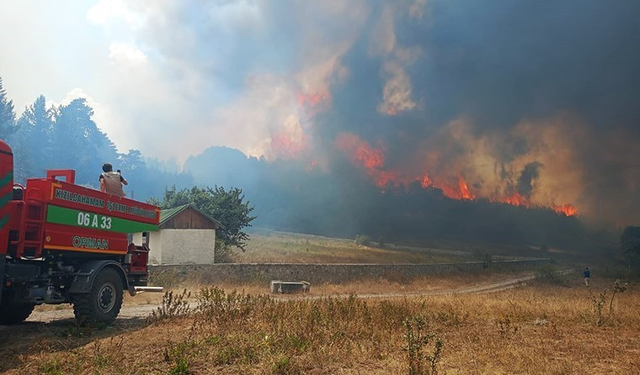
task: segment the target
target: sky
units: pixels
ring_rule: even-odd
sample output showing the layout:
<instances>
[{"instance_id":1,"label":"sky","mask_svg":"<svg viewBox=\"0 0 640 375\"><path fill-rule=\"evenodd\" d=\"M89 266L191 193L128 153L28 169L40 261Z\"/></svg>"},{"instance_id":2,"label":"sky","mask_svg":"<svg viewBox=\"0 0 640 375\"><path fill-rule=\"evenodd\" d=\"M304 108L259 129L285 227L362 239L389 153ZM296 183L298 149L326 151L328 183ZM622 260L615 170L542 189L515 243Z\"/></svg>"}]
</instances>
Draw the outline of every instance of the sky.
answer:
<instances>
[{"instance_id":1,"label":"sky","mask_svg":"<svg viewBox=\"0 0 640 375\"><path fill-rule=\"evenodd\" d=\"M0 62L0 77L19 114L41 94L52 104L66 103L77 97L85 97L95 111L95 122L115 143L121 153L133 148L142 151L145 156L163 159L174 157L181 161L214 145L233 147L253 156L269 155L271 134L282 129L293 133L302 121L297 96L327 92L327 81L336 68L336 60L348 47L357 33L358 25L351 25L353 15L364 23L365 2L331 2L325 5L294 1L289 10L286 4L268 7L264 1L135 1L113 0L56 2L36 1L3 1L0 10L0 46L4 54ZM311 24L305 32L299 22L279 23L297 10L306 13L303 18L329 17L346 15L348 10L355 12L346 19L337 20L335 30L315 30ZM335 40L327 35L346 32Z\"/></svg>"},{"instance_id":2,"label":"sky","mask_svg":"<svg viewBox=\"0 0 640 375\"><path fill-rule=\"evenodd\" d=\"M133 147L147 157L184 161L214 146L227 146L270 161L291 159L331 173L337 163L351 163L380 187L417 183L438 188L456 199L482 198L519 205L544 206L622 223L640 223L640 105L640 31L636 18L640 8L638 1L563 0L559 1L365 0L227 0L89 1L7 0L0 2L0 77L19 114L41 94L56 105L84 96L95 111L95 121L123 153Z\"/></svg>"}]
</instances>

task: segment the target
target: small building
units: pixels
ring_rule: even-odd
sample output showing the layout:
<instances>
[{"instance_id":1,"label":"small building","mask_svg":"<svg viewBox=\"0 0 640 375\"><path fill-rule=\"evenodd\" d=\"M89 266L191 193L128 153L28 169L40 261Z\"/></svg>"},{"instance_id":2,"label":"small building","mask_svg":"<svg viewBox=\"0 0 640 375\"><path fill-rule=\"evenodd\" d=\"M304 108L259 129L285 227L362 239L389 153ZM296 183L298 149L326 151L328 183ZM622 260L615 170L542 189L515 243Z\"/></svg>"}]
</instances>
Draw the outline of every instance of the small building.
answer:
<instances>
[{"instance_id":1,"label":"small building","mask_svg":"<svg viewBox=\"0 0 640 375\"><path fill-rule=\"evenodd\" d=\"M149 257L149 264L154 265L206 264L215 264L215 249L216 229L223 227L218 221L197 209L189 203L178 207L162 210L160 215L159 230L148 233L150 250ZM133 239L133 243L145 243L144 233L135 233Z\"/></svg>"}]
</instances>

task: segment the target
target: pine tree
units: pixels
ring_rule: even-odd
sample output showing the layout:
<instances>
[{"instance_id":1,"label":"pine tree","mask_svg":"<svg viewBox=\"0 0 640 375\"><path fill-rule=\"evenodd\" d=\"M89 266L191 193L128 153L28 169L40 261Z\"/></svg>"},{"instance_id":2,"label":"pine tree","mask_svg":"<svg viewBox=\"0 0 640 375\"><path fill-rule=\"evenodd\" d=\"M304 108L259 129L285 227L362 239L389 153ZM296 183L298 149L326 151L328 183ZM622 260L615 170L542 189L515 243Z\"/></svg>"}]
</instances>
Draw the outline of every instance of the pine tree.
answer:
<instances>
[{"instance_id":1,"label":"pine tree","mask_svg":"<svg viewBox=\"0 0 640 375\"><path fill-rule=\"evenodd\" d=\"M2 78L0 78L0 138L5 139L9 135L15 132L17 128L16 129L15 113L14 108L13 101L8 99L2 83Z\"/></svg>"},{"instance_id":2,"label":"pine tree","mask_svg":"<svg viewBox=\"0 0 640 375\"><path fill-rule=\"evenodd\" d=\"M46 108L46 101L45 97L41 95L36 99L32 105L28 106L18 120L18 129L14 134L9 137L14 153L15 175L15 180L22 183L29 177L33 177L44 176L44 171L51 166L51 154L52 146L50 137L53 125L53 114L52 110Z\"/></svg>"},{"instance_id":3,"label":"pine tree","mask_svg":"<svg viewBox=\"0 0 640 375\"><path fill-rule=\"evenodd\" d=\"M105 133L100 130L92 119L94 112L84 99L80 98L58 108L55 118L54 130L52 137L55 141L58 168L76 169L76 180L82 183L97 184L102 164L106 162L114 163L118 157L115 146Z\"/></svg>"}]
</instances>

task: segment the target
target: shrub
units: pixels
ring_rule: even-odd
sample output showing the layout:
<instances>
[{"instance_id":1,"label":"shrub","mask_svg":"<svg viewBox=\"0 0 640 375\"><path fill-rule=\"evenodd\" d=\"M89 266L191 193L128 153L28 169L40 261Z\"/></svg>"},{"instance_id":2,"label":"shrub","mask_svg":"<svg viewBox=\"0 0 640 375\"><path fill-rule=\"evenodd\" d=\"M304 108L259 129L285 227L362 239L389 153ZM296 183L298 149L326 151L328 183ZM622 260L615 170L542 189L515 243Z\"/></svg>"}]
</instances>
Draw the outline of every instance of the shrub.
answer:
<instances>
[{"instance_id":1,"label":"shrub","mask_svg":"<svg viewBox=\"0 0 640 375\"><path fill-rule=\"evenodd\" d=\"M214 258L215 263L235 263L235 253L233 249L222 241L216 238Z\"/></svg>"},{"instance_id":2,"label":"shrub","mask_svg":"<svg viewBox=\"0 0 640 375\"><path fill-rule=\"evenodd\" d=\"M616 280L613 285L611 289L606 289L602 292L597 297L590 292L590 297L592 302L596 320L595 322L597 326L602 326L613 314L613 302L616 294L625 292L628 288L628 283L621 284L620 280ZM607 294L611 291L611 296L608 301L608 311L605 316L604 310L607 303Z\"/></svg>"},{"instance_id":3,"label":"shrub","mask_svg":"<svg viewBox=\"0 0 640 375\"><path fill-rule=\"evenodd\" d=\"M174 294L173 291L166 292L163 297L162 304L154 311L151 314L148 318L148 322L154 322L187 315L192 311L189 305L188 298L190 297L190 293L185 288L181 294Z\"/></svg>"},{"instance_id":4,"label":"shrub","mask_svg":"<svg viewBox=\"0 0 640 375\"><path fill-rule=\"evenodd\" d=\"M437 364L440 358L443 346L443 342L440 338L436 337L434 333L425 333L426 321L422 316L416 316L404 321L406 345L404 349L407 353L409 371L409 375L437 374ZM425 346L429 345L435 338L433 348L430 354L425 354Z\"/></svg>"},{"instance_id":5,"label":"shrub","mask_svg":"<svg viewBox=\"0 0 640 375\"><path fill-rule=\"evenodd\" d=\"M371 242L371 240L369 236L365 235L357 235L355 240L358 245L367 246L369 246Z\"/></svg>"},{"instance_id":6,"label":"shrub","mask_svg":"<svg viewBox=\"0 0 640 375\"><path fill-rule=\"evenodd\" d=\"M568 284L566 276L560 271L557 271L553 266L549 265L545 265L537 268L535 272L535 280L547 284L563 286L567 286Z\"/></svg>"}]
</instances>

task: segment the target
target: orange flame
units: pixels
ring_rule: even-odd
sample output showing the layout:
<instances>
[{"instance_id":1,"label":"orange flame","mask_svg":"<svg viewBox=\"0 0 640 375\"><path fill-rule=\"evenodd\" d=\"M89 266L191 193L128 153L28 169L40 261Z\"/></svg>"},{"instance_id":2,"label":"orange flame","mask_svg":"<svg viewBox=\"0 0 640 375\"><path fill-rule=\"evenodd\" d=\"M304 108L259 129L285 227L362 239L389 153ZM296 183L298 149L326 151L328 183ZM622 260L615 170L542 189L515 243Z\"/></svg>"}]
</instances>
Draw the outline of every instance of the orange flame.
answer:
<instances>
[{"instance_id":1,"label":"orange flame","mask_svg":"<svg viewBox=\"0 0 640 375\"><path fill-rule=\"evenodd\" d=\"M279 158L288 159L293 159L297 157L305 148L308 140L304 136L298 140L292 138L292 136L284 132L280 132L273 135L271 141L271 148L276 154Z\"/></svg>"},{"instance_id":2,"label":"orange flame","mask_svg":"<svg viewBox=\"0 0 640 375\"><path fill-rule=\"evenodd\" d=\"M422 178L420 182L421 182L421 186L424 188L428 188L428 187L432 186L433 183L428 174L425 174Z\"/></svg>"},{"instance_id":3,"label":"orange flame","mask_svg":"<svg viewBox=\"0 0 640 375\"><path fill-rule=\"evenodd\" d=\"M515 191L512 195L490 199L490 201L508 204L516 206L521 206L529 208L532 206L529 199L516 192Z\"/></svg>"},{"instance_id":4,"label":"orange flame","mask_svg":"<svg viewBox=\"0 0 640 375\"><path fill-rule=\"evenodd\" d=\"M461 198L461 199L470 200L476 199L475 198L469 191L468 187L466 183L460 174L458 175L459 179L459 187Z\"/></svg>"},{"instance_id":5,"label":"orange flame","mask_svg":"<svg viewBox=\"0 0 640 375\"><path fill-rule=\"evenodd\" d=\"M423 188L433 187L441 190L444 196L458 200L474 200L488 197L476 196L471 190L460 172L455 183L451 179L432 177L427 173L421 176L409 175L390 170L385 170L385 154L386 150L384 146L374 147L354 134L340 133L336 140L336 145L348 155L352 164L362 168L371 176L375 185L382 189L391 185L396 187L405 186L418 181ZM537 207L531 203L530 199L514 191L511 195L499 195L487 199L492 202L497 202L528 208ZM550 208L559 213L568 216L575 216L578 212L577 208L570 204L560 205L551 204Z\"/></svg>"},{"instance_id":6,"label":"orange flame","mask_svg":"<svg viewBox=\"0 0 640 375\"><path fill-rule=\"evenodd\" d=\"M364 168L368 174L372 177L376 186L383 188L387 186L395 180L395 175L391 172L385 171L381 169L384 165L385 161L385 152L384 148L374 148L367 142L361 139L357 135L346 133L340 133L336 140L337 147L346 152L353 164Z\"/></svg>"},{"instance_id":7,"label":"orange flame","mask_svg":"<svg viewBox=\"0 0 640 375\"><path fill-rule=\"evenodd\" d=\"M369 143L361 139L354 134L342 133L337 136L336 145L348 154L353 164L363 166L368 171L384 166L384 151L381 149L376 149L370 146Z\"/></svg>"},{"instance_id":8,"label":"orange flame","mask_svg":"<svg viewBox=\"0 0 640 375\"><path fill-rule=\"evenodd\" d=\"M474 200L475 196L470 192L466 182L460 174L458 174L458 181L457 185L444 185L440 186L436 183L434 186L440 189L446 197L459 200Z\"/></svg>"},{"instance_id":9,"label":"orange flame","mask_svg":"<svg viewBox=\"0 0 640 375\"><path fill-rule=\"evenodd\" d=\"M330 102L331 96L328 92L324 93L315 93L309 94L300 92L296 94L296 98L299 106L304 107L314 107L324 102Z\"/></svg>"},{"instance_id":10,"label":"orange flame","mask_svg":"<svg viewBox=\"0 0 640 375\"><path fill-rule=\"evenodd\" d=\"M577 208L570 204L567 204L559 206L554 204L551 208L555 210L558 213L564 214L566 216L574 216L578 214L578 212Z\"/></svg>"},{"instance_id":11,"label":"orange flame","mask_svg":"<svg viewBox=\"0 0 640 375\"><path fill-rule=\"evenodd\" d=\"M278 132L272 135L271 140L271 148L275 158L291 159L298 158L303 152L307 150L310 144L310 134L306 130L312 122L310 120L322 109L330 104L331 97L329 93L308 93L298 92L296 95L296 101L300 110L298 114L301 118L298 126L294 129L286 126Z\"/></svg>"}]
</instances>

